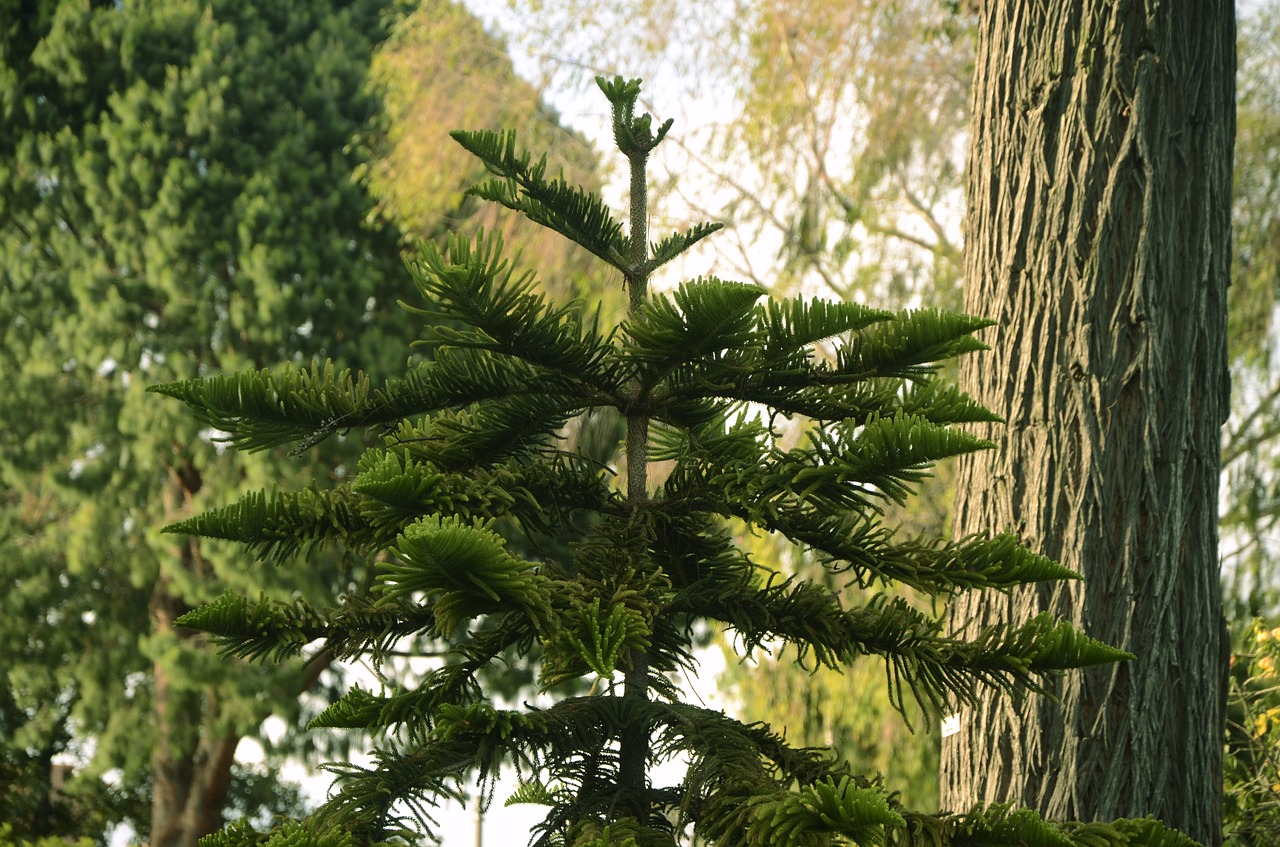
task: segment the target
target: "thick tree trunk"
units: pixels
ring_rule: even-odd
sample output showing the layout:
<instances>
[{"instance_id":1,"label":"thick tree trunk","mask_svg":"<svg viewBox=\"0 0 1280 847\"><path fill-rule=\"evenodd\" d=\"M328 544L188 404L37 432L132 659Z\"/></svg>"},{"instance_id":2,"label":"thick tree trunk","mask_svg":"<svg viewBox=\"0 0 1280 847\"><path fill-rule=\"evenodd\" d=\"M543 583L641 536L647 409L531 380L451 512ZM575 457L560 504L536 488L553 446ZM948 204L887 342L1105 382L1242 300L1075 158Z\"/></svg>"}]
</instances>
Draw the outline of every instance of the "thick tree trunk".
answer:
<instances>
[{"instance_id":1,"label":"thick tree trunk","mask_svg":"<svg viewBox=\"0 0 1280 847\"><path fill-rule=\"evenodd\" d=\"M1000 321L985 339L993 349L962 364L961 385L1008 420L984 432L998 448L960 463L955 528L957 536L991 527L1013 527L1030 546L1083 573L1086 581L1000 595L960 597L951 614L957 631L1052 610L1094 636L1139 655L1136 661L1067 676L1056 685L1061 704L1043 698L984 695L976 709L961 709L959 732L942 741L942 805L964 811L976 803L1014 801L1056 819L1105 819L1152 814L1204 843L1220 842L1221 754L1226 643L1221 614L1216 535L1220 430L1228 404L1225 323L1234 115L1234 11L1230 0L1178 4L1119 0L983 2L973 100L965 266L965 310Z\"/></svg>"}]
</instances>

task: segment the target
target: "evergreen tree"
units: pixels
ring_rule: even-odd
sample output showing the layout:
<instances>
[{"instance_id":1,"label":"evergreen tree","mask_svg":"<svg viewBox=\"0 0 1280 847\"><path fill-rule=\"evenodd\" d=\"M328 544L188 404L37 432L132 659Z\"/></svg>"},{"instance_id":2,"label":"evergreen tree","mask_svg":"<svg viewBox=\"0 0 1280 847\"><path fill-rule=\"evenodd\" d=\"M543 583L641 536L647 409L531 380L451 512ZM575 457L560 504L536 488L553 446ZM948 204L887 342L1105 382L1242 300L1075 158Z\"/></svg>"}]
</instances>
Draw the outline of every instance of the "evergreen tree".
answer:
<instances>
[{"instance_id":1,"label":"evergreen tree","mask_svg":"<svg viewBox=\"0 0 1280 847\"><path fill-rule=\"evenodd\" d=\"M449 658L414 684L387 679L381 691L353 688L312 723L382 733L374 765L335 764L337 793L307 820L280 826L265 844L365 844L418 837L430 828L430 807L473 773L490 789L501 767L515 767L523 783L513 800L547 805L539 844L670 845L689 827L710 844L778 846L858 842L1056 844L1186 843L1153 821L1055 825L1004 806L945 817L913 811L825 750L792 746L765 727L682 701L673 676L691 665L694 636L709 621L728 627L746 652L780 641L795 647L800 661L837 668L866 655L881 658L896 702L914 701L932 717L953 697L968 702L981 687L1038 689L1046 675L1127 656L1043 615L1019 626L990 626L966 641L946 634L940 616L883 593L848 609L828 585L765 573L737 543L730 520L814 551L838 579L872 586L898 582L938 599L965 587L1003 588L1076 575L1003 534L947 541L896 539L876 521L882 503L902 501L934 462L989 446L952 425L994 419L988 411L935 379L937 363L982 347L971 334L989 321L935 310L898 313L821 300L767 300L763 288L708 278L687 281L670 294L650 294L650 274L719 227L706 223L649 243L645 163L671 127L635 113L639 82L598 81L612 107L614 136L632 171L629 231L596 196L570 186L517 148L514 133L455 132L493 177L473 190L574 241L623 275L631 305L626 321L609 327L587 303L553 304L502 254L500 238L454 236L443 250L428 243L411 263L428 362L377 388L363 374L291 367L168 383L151 389L186 402L236 448L308 447L339 431L371 427L382 434L348 484L249 495L234 505L179 521L169 531L244 542L266 562L313 555L336 541L359 553L376 589L324 603L227 594L177 622L209 633L232 656L276 659L323 650L341 658L368 657L377 668L404 638L425 634L449 641ZM540 646L539 682L555 702L543 708L498 709L477 681L477 673L511 651L525 654ZM572 421L600 414L625 421L625 459L617 473L566 448L561 436ZM513 556L507 539L564 534L576 537L569 556ZM689 767L676 785L654 784L652 766L679 756ZM243 822L208 842L212 845L264 843ZM790 448L784 436L788 419L815 423L806 441ZM560 685L591 678L588 694L557 696Z\"/></svg>"},{"instance_id":2,"label":"evergreen tree","mask_svg":"<svg viewBox=\"0 0 1280 847\"><path fill-rule=\"evenodd\" d=\"M655 215L712 217L730 224L723 235L705 242L718 273L786 294L802 290L870 303L922 303L956 309L960 301L959 214L963 207L963 165L973 58L970 15L936 0L737 0L730 15L721 0L683 0L678 15L662 0L617 4L578 0L511 0L513 16L496 21L546 76L565 88L590 79L591 67L630 67L646 78L661 78L666 97L686 91L690 102L718 102L718 108L696 112L697 131L676 139L651 168ZM748 664L731 657L717 684L734 706L785 731L792 740L835 747L858 770L881 770L894 761L885 783L922 806L937 805L939 732L912 732L898 717L880 685L880 669L868 662L838 671L807 671L786 651L765 654ZM943 463L903 507L887 510L885 522L940 536L949 528L954 463ZM753 552L762 565L821 580L822 567L763 539ZM866 602L853 585L845 602ZM554 37L558 48L548 53L539 46Z\"/></svg>"},{"instance_id":3,"label":"evergreen tree","mask_svg":"<svg viewBox=\"0 0 1280 847\"><path fill-rule=\"evenodd\" d=\"M404 284L396 230L365 225L373 200L350 177L356 160L344 151L377 104L363 89L373 45L386 34L382 0L264 7L226 2L81 3L51 1L0 5L0 309L6 390L0 398L0 535L6 591L0 637L5 683L14 701L2 756L21 765L19 786L0 785L0 816L16 823L18 837L72 833L103 839L110 824L126 820L155 847L192 847L199 836L221 826L223 812L282 812L299 808L273 777L235 766L235 748L272 713L291 718L325 663L242 670L207 662L171 620L226 588L323 596L346 583L332 560L317 560L307 573L251 574L242 552L161 537L152 528L227 487L330 471L350 447L311 455L312 464L282 471L279 456L239 457L218 449L187 417L156 408L142 391L148 381L323 355L386 372L402 363L359 332L361 314L400 319L392 294ZM35 798L37 813L10 819L9 802ZM58 790L51 778L65 756L77 772Z\"/></svg>"},{"instance_id":4,"label":"evergreen tree","mask_svg":"<svg viewBox=\"0 0 1280 847\"><path fill-rule=\"evenodd\" d=\"M221 502L241 485L296 485L355 466L361 444L333 440L301 461L278 451L247 456L222 449L181 408L159 408L144 392L145 383L321 356L383 376L402 368L407 351L371 331L404 337L412 324L395 303L407 286L397 222L408 216L393 200L383 205L351 176L365 164L392 180L394 169L360 154L379 104L367 84L371 60L397 9L383 0L260 4L196 0L104 2L0 0L0 362L6 379L0 401L0 677L0 815L17 839L84 834L104 842L111 826L125 820L154 847L193 847L198 837L243 814L281 814L299 809L298 797L269 767L289 753L313 758L340 755L325 736L294 732L308 714L301 692L328 684L328 658L271 667L227 666L193 643L195 633L171 627L173 618L227 589L320 599L353 587L336 554L312 558L306 569L255 572L241 549L157 534L155 526ZM533 98L527 86L510 91L510 63L463 10L455 9L436 38L456 43L461 29L502 97ZM268 766L251 770L233 761L245 737L262 739ZM452 189L436 206L456 224L470 215ZM291 730L273 744L260 730L267 715L281 717ZM470 115L482 127L511 121L491 109ZM413 43L398 42L408 58L429 39L420 24ZM444 93L432 90L415 101L427 113ZM443 128L426 143L453 146ZM565 143L544 120L543 139Z\"/></svg>"}]
</instances>

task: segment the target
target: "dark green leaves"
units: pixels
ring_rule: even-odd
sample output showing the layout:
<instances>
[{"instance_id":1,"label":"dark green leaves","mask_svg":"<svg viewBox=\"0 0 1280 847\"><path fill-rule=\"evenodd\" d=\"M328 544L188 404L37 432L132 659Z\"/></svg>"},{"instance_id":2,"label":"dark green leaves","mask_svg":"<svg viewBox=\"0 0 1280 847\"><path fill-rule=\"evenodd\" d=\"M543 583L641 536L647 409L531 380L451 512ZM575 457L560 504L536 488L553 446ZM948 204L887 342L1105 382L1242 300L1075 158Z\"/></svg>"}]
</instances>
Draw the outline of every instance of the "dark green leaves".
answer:
<instances>
[{"instance_id":1,"label":"dark green leaves","mask_svg":"<svg viewBox=\"0 0 1280 847\"><path fill-rule=\"evenodd\" d=\"M347 490L339 488L332 490L305 489L295 492L250 493L236 503L196 515L165 527L165 531L240 542L248 547L264 560L280 562L296 554L308 555L324 544L343 540L354 548L377 541L375 530L361 517L359 501Z\"/></svg>"},{"instance_id":2,"label":"dark green leaves","mask_svg":"<svg viewBox=\"0 0 1280 847\"><path fill-rule=\"evenodd\" d=\"M347 370L339 371L329 362L315 363L307 370L290 370L246 372L203 379L191 379L149 386L147 390L179 399L188 404L201 422L226 433L221 439L241 450L260 450L303 439L308 446L340 429L365 425L375 416L376 401L372 398L369 381L364 375Z\"/></svg>"},{"instance_id":3,"label":"dark green leaves","mask_svg":"<svg viewBox=\"0 0 1280 847\"><path fill-rule=\"evenodd\" d=\"M557 232L580 245L601 259L620 268L624 268L627 242L621 226L598 197L568 184L560 177L548 179L546 175L546 157L533 164L529 153L517 150L515 132L457 131L450 134L458 143L482 160L488 169L496 178L470 189L469 193L519 212L533 221Z\"/></svg>"},{"instance_id":4,"label":"dark green leaves","mask_svg":"<svg viewBox=\"0 0 1280 847\"><path fill-rule=\"evenodd\" d=\"M413 267L428 359L380 389L330 369L164 385L244 448L315 437L349 426L383 424L382 446L366 451L354 480L329 494L260 496L183 523L178 529L239 538L276 557L333 538L373 555L374 597L333 610L225 598L183 621L212 631L238 656L290 655L315 638L342 652L362 641L379 658L394 637L430 636L446 647L442 663L419 682L378 694L357 689L324 713L316 725L395 732L369 768L338 766L343 787L314 819L376 842L401 834L405 809L426 829L426 809L474 772L486 787L504 761L529 770L522 798L550 803L538 844L674 843L682 827L721 847L809 847L842 838L861 843L1034 843L1057 847L1062 831L1028 816L993 814L971 822L908 813L891 794L822 753L794 749L767 729L683 704L670 674L692 664L698 628L718 622L747 653L780 642L793 646L801 664L842 667L868 656L883 662L895 702L916 699L928 718L973 698L977 686L1040 689L1045 676L1129 656L1046 616L968 634L944 632L941 617L886 591L848 608L836 586L842 581L917 588L932 600L969 587L999 589L1077 575L1023 547L1014 536L905 541L879 523L883 507L903 503L936 462L992 446L954 424L996 420L972 399L935 381L940 362L983 347L972 335L988 321L935 310L896 313L819 300L768 301L764 288L707 277L648 298L648 273L716 229L708 223L662 240L644 257L645 194L638 192L630 243L599 198L546 176L509 134L455 133L497 178L474 190L570 238L625 273L633 295L631 312L619 328L604 330L582 303L553 304L501 254L500 239L452 237L446 250L424 247ZM484 694L477 675L510 654L532 664L549 698L557 685L592 677L591 697L561 697L545 708L497 709ZM643 160L671 126L635 114L638 81L599 81L612 105L615 137L643 186ZM745 534L773 533L816 559L824 578L805 580L753 559ZM599 410L626 424L626 455L591 455L581 448L585 414ZM651 765L679 756L694 763L684 779L669 787L651 783ZM655 487L647 474L653 461L668 462L666 481ZM511 548L517 540L532 542L536 555Z\"/></svg>"},{"instance_id":5,"label":"dark green leaves","mask_svg":"<svg viewBox=\"0 0 1280 847\"><path fill-rule=\"evenodd\" d=\"M687 231L675 233L650 246L651 257L649 261L650 268L656 268L667 263L686 251L704 238L724 228L722 223L698 223Z\"/></svg>"},{"instance_id":6,"label":"dark green leaves","mask_svg":"<svg viewBox=\"0 0 1280 847\"><path fill-rule=\"evenodd\" d=\"M683 364L715 361L724 354L747 346L755 330L754 304L767 293L757 286L726 282L713 278L682 284L672 296L658 295L651 299L634 319L624 325L630 355L647 366L640 371L643 380L651 384Z\"/></svg>"},{"instance_id":7,"label":"dark green leaves","mask_svg":"<svg viewBox=\"0 0 1280 847\"><path fill-rule=\"evenodd\" d=\"M430 242L421 247L417 260L410 264L414 280L427 305L408 308L431 321L426 326L430 346L437 348L469 348L521 359L537 368L562 372L574 379L597 371L609 340L598 335L598 315L589 319L582 304L575 303L562 307L551 307L543 294L536 293L532 273L516 276L511 261L502 256L502 239L498 236L486 237L483 231L475 240L455 236L449 240L447 255Z\"/></svg>"}]
</instances>

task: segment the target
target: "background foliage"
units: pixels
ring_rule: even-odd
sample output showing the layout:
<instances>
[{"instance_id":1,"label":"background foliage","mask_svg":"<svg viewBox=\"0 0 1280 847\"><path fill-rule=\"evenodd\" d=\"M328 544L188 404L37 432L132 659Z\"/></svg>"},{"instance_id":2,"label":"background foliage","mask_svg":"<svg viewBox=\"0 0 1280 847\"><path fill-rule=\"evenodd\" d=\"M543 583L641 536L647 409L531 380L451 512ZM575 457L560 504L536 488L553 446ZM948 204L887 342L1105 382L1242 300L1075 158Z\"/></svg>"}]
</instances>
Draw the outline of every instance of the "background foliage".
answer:
<instances>
[{"instance_id":1,"label":"background foliage","mask_svg":"<svg viewBox=\"0 0 1280 847\"><path fill-rule=\"evenodd\" d=\"M335 680L327 659L273 669L226 667L170 625L175 615L232 587L284 597L355 587L338 554L286 571L258 570L240 551L225 545L177 544L155 532L167 519L223 501L244 485L268 486L348 472L355 443L337 443L299 459L278 452L249 458L227 453L187 416L139 402L147 382L323 357L377 374L402 366L407 351L383 334L411 335L409 316L395 304L407 289L399 220L422 236L466 220L472 212L457 188L429 195L436 217L402 205L421 194L421 180L455 167L452 159L433 163L431 152L447 150L446 126L395 129L411 115L432 114L459 100L455 89L412 90L399 74L442 42L457 45L454 85L469 66L486 69L489 94L469 117L476 125L500 126L512 117L498 105L536 100L489 37L460 8L431 25L430 8L406 18L394 52L402 67L374 54L400 13L382 1L269 5L171 0L157 3L4 2L0 7L0 304L5 330L0 348L7 389L0 398L0 535L6 588L0 638L5 685L0 695L0 814L21 835L83 833L100 840L112 822L129 821L156 844L189 844L226 814L296 811L299 798L273 775L281 755L313 755L316 741L292 733L308 710L305 692ZM548 114L532 112L544 141L567 148L589 170L592 156ZM384 89L400 85L403 110L375 125L379 104L368 81L372 61ZM250 735L266 746L270 770L231 765L239 739ZM419 158L402 162L382 139L410 135ZM269 714L283 719L284 737L261 730ZM569 286L573 256L558 258ZM364 172L377 195L352 179Z\"/></svg>"}]
</instances>

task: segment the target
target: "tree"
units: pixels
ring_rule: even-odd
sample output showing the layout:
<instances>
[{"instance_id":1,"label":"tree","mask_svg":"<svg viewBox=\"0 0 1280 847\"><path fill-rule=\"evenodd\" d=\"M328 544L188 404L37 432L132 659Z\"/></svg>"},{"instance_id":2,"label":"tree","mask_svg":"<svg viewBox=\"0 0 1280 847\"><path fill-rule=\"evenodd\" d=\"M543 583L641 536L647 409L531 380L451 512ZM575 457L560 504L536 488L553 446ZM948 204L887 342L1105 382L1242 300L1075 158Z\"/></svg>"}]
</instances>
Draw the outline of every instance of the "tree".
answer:
<instances>
[{"instance_id":1,"label":"tree","mask_svg":"<svg viewBox=\"0 0 1280 847\"><path fill-rule=\"evenodd\" d=\"M1232 414L1223 437L1224 511L1221 521L1225 599L1233 637L1233 646L1225 773L1224 823L1229 844L1274 843L1280 836L1280 797L1276 789L1280 766L1276 756L1280 725L1274 721L1280 701L1275 683L1280 614L1280 582L1277 578L1275 538L1280 509L1276 418L1280 387L1275 350L1276 303L1280 295L1280 222L1275 213L1280 196L1280 82L1280 7L1271 4L1242 15L1239 30L1233 226L1233 264L1228 306L1229 349L1232 372Z\"/></svg>"},{"instance_id":2,"label":"tree","mask_svg":"<svg viewBox=\"0 0 1280 847\"><path fill-rule=\"evenodd\" d=\"M943 804L948 809L1012 800L1054 818L1105 819L1149 813L1206 844L1220 842L1221 765L1226 654L1218 577L1217 537L1219 430L1228 409L1225 306L1230 254L1230 199L1234 121L1234 21L1231 3L1145 5L1092 2L1047 3L981 3L967 191L965 309L995 318L990 353L961 362L961 385L1008 422L982 429L998 449L962 458L957 469L956 535L987 526L1008 527L1032 548L1083 573L1083 582L963 597L951 609L955 631L970 632L1052 611L1092 635L1138 655L1136 660L1066 678L1053 689L1061 703L991 692L959 710L959 733L943 740Z\"/></svg>"},{"instance_id":3,"label":"tree","mask_svg":"<svg viewBox=\"0 0 1280 847\"><path fill-rule=\"evenodd\" d=\"M6 386L0 400L0 570L5 586L0 637L4 682L0 703L0 818L14 825L14 838L84 834L103 841L111 825L127 820L156 847L190 845L229 816L296 813L299 799L265 768L255 771L234 762L241 738L260 739L272 764L286 753L338 756L341 742L291 732L274 744L260 729L272 713L291 727L305 722L311 693L337 681L328 656L275 669L211 663L172 619L230 587L277 596L321 597L357 588L335 552L293 572L255 571L237 548L159 537L151 528L195 508L213 507L241 485L292 485L354 467L360 445L350 439L298 457L230 454L187 417L140 402L145 382L322 356L378 376L395 372L408 354L371 330L409 337L413 321L394 304L407 283L395 219L409 217L352 180L354 169L375 166L359 154L379 105L366 86L373 51L395 16L381 0L265 6L227 2L79 3L0 0L0 277L0 359ZM501 87L509 77L490 40L487 66ZM470 216L456 198L438 208L456 221ZM505 119L491 111L474 119L494 128ZM59 787L70 761L76 773Z\"/></svg>"},{"instance_id":4,"label":"tree","mask_svg":"<svg viewBox=\"0 0 1280 847\"><path fill-rule=\"evenodd\" d=\"M158 847L188 844L220 823L223 807L252 803L251 783L233 766L237 742L274 710L289 716L324 663L247 674L203 663L172 619L231 584L275 592L311 592L340 578L332 562L317 561L312 573L252 575L239 552L158 538L148 526L245 479L284 479L335 465L334 450L308 468L223 455L190 421L138 403L147 379L321 354L377 370L391 362L346 316L382 313L400 261L395 230L363 225L372 201L349 177L355 161L342 152L375 104L361 89L373 44L383 34L382 3L304 4L289 10L177 1L143 6L75 3L5 4L1 234L5 325L4 473L6 603L3 648L20 724L5 741L46 761L59 754L84 760L66 792L105 811L103 822L130 819Z\"/></svg>"},{"instance_id":5,"label":"tree","mask_svg":"<svg viewBox=\"0 0 1280 847\"><path fill-rule=\"evenodd\" d=\"M729 223L724 235L705 243L720 273L766 286L775 293L822 291L859 302L924 302L958 309L963 155L972 64L971 17L934 0L817 2L806 0L741 0L728 13L724 2L605 4L567 0L560 3L512 2L518 20L507 36L539 63L547 89L572 88L595 73L626 67L687 98L689 118L698 126L669 141L667 154L655 157L654 213L677 227L712 215ZM837 672L807 670L784 656L767 654L746 665L729 656L728 672L716 682L737 709L787 730L789 738L836 747L858 769L882 771L888 784L929 807L937 796L938 732L913 732L898 720L873 667L863 664ZM945 533L950 523L951 466L945 463L904 507L889 506L888 521L931 536ZM822 568L807 557L781 554L782 546L763 542L754 552L763 565L821 580ZM851 585L846 602L865 603L866 593Z\"/></svg>"},{"instance_id":6,"label":"tree","mask_svg":"<svg viewBox=\"0 0 1280 847\"><path fill-rule=\"evenodd\" d=\"M411 265L432 358L378 389L360 375L295 367L173 382L151 389L182 400L238 449L261 450L296 440L308 445L348 427L376 427L383 437L362 456L355 480L333 487L246 495L239 503L170 525L171 532L238 540L269 562L314 553L337 539L364 556L358 566L378 587L371 596L336 597L327 605L229 594L182 617L180 624L206 631L230 654L260 659L319 651L380 662L405 638L427 633L452 645L445 662L416 681L387 679L382 692L353 688L313 723L382 733L373 766L331 765L341 779L332 799L304 822L279 826L265 841L242 822L210 844L362 844L421 837L431 807L472 771L488 782L506 762L525 779L515 799L548 806L539 844L671 844L687 826L715 845L798 845L891 838L912 843L1025 843L1079 832L1093 843L1186 843L1151 820L1059 829L1006 807L947 817L914 813L825 751L791 746L765 728L682 702L670 676L690 664L695 629L708 620L731 626L747 651L773 639L794 644L804 659L834 667L871 653L884 658L893 690L932 711L949 696L969 701L975 686L1035 686L1040 675L1125 657L1045 615L1018 626L992 626L968 641L945 636L938 617L883 594L850 610L822 583L765 574L737 544L724 523L731 518L816 550L832 572L869 585L895 579L935 597L968 586L1005 587L1075 575L1004 535L948 541L897 540L876 525L878 503L903 499L933 461L986 446L951 424L992 419L987 411L933 379L937 362L978 348L971 335L987 321L934 310L896 313L801 297L759 304L764 288L710 278L687 281L669 296L649 293L649 275L719 227L702 223L649 244L646 161L671 127L635 113L639 82L598 80L612 107L614 135L632 173L629 233L596 196L571 187L517 148L514 133L455 132L493 177L473 190L570 239L622 274L631 301L627 321L611 329L585 303L552 304L502 254L500 238L453 236L443 251L428 243ZM536 708L496 709L476 675L510 649L524 654L541 645L540 681L550 695L565 681L594 677L592 691ZM588 414L616 414L626 422L625 461L617 473L564 448L558 439L568 420ZM519 559L508 549L505 536L539 537L566 530L579 536L570 558ZM823 424L806 442L787 448L775 423L794 416ZM651 766L679 755L691 762L683 780L655 786ZM665 480L650 478L653 461L672 463Z\"/></svg>"},{"instance_id":7,"label":"tree","mask_svg":"<svg viewBox=\"0 0 1280 847\"><path fill-rule=\"evenodd\" d=\"M377 48L369 73L371 85L381 97L383 107L376 125L361 138L370 155L358 168L378 202L378 212L404 233L407 248L451 230L501 229L506 242L537 263L556 292L570 296L587 270L590 257L578 248L519 218L497 216L491 206L465 194L467 189L484 176L483 165L452 143L447 134L459 125L491 128L518 127L549 154L553 165L564 168L574 181L593 186L599 182L598 154L584 137L565 128L554 111L544 104L538 89L517 75L501 41L485 31L480 21L461 4L448 0L424 0L398 22L388 39Z\"/></svg>"},{"instance_id":8,"label":"tree","mask_svg":"<svg viewBox=\"0 0 1280 847\"><path fill-rule=\"evenodd\" d=\"M959 268L959 233L948 221L960 203L960 162L971 56L966 19L933 0L823 2L819 0L751 0L673 3L662 0L626 5L570 0L556 4L512 0L518 23L508 34L540 63L545 88L588 86L592 75L626 67L643 69L667 91L680 92L696 115L701 131L679 140L657 162L656 208L677 216L708 216L702 197L729 197L714 211L732 224L722 243L711 246L717 262L747 280L787 291L813 286L841 296L904 299L915 296L954 298Z\"/></svg>"},{"instance_id":9,"label":"tree","mask_svg":"<svg viewBox=\"0 0 1280 847\"><path fill-rule=\"evenodd\" d=\"M1223 450L1226 507L1222 522L1227 600L1236 631L1251 642L1253 634L1252 619L1259 616L1278 617L1276 534L1280 523L1280 452L1277 448L1280 434L1280 375L1276 353L1276 309L1280 296L1280 221L1275 212L1280 200L1280 74L1280 6L1261 6L1240 20L1233 228L1233 260L1228 319L1233 386L1232 416L1225 430Z\"/></svg>"}]
</instances>

